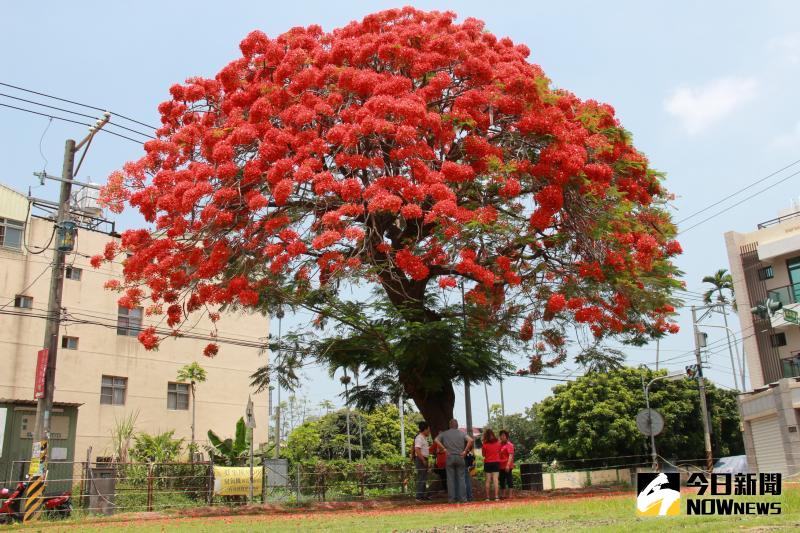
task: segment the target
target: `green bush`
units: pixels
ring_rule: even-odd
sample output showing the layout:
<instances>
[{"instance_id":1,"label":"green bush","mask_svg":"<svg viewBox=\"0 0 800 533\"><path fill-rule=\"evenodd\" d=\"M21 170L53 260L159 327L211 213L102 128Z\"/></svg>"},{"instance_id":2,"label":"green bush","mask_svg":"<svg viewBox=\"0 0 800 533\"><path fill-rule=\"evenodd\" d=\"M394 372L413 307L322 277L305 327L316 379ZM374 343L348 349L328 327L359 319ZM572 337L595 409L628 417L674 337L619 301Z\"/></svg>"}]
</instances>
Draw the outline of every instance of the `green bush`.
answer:
<instances>
[{"instance_id":1,"label":"green bush","mask_svg":"<svg viewBox=\"0 0 800 533\"><path fill-rule=\"evenodd\" d=\"M134 436L135 443L130 452L131 457L137 462L148 463L167 463L176 461L180 455L183 443L183 439L173 439L174 430L172 430L156 435L152 435L145 433L139 433Z\"/></svg>"},{"instance_id":2,"label":"green bush","mask_svg":"<svg viewBox=\"0 0 800 533\"><path fill-rule=\"evenodd\" d=\"M159 499L164 495L173 495L180 500L197 501L203 501L206 497L208 486L208 464L184 464L123 464L117 465L117 494L126 502L132 505L139 505L146 506L146 498L148 482L148 469L150 469L154 496L159 493Z\"/></svg>"},{"instance_id":3,"label":"green bush","mask_svg":"<svg viewBox=\"0 0 800 533\"><path fill-rule=\"evenodd\" d=\"M315 497L321 500L329 500L343 498L378 497L402 492L413 480L413 468L409 460L396 456L391 458L377 459L365 459L364 461L350 462L346 460L316 461L295 462L292 468L300 468L300 490L302 495Z\"/></svg>"}]
</instances>

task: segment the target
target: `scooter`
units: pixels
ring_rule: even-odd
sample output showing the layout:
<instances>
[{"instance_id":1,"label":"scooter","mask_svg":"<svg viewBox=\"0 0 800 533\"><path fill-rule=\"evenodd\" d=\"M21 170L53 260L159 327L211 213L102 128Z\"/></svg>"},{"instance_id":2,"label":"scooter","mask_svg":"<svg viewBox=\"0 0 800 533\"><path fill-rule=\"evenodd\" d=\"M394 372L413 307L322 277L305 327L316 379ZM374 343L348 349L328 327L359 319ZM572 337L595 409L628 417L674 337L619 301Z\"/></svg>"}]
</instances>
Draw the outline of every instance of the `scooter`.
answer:
<instances>
[{"instance_id":1,"label":"scooter","mask_svg":"<svg viewBox=\"0 0 800 533\"><path fill-rule=\"evenodd\" d=\"M25 490L28 484L27 482L19 482L13 491L6 488L0 489L0 524L9 524L15 521L22 521L24 510L22 507L24 499ZM42 511L44 515L50 518L66 518L70 516L72 511L71 492L67 491L58 496L50 497L45 498Z\"/></svg>"}]
</instances>

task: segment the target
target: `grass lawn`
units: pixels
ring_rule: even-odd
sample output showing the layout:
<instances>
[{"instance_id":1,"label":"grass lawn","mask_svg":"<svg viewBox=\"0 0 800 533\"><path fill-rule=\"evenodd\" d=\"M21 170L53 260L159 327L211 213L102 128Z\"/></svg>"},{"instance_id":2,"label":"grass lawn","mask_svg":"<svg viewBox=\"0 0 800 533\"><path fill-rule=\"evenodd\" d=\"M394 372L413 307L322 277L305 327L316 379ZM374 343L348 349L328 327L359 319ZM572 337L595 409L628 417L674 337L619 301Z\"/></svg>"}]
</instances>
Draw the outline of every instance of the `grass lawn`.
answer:
<instances>
[{"instance_id":1,"label":"grass lawn","mask_svg":"<svg viewBox=\"0 0 800 533\"><path fill-rule=\"evenodd\" d=\"M498 503L481 502L455 506L441 504L412 506L389 510L341 511L315 511L301 510L279 514L146 520L119 522L70 522L58 524L39 523L22 529L53 531L135 531L139 532L190 531L237 532L256 531L449 531L476 531L509 532L547 529L553 531L661 531L674 529L684 531L774 529L800 530L800 488L785 489L784 494L768 501L781 501L782 515L714 517L685 516L687 494L683 495L682 516L670 517L638 518L635 513L635 498L633 493L569 499L537 500L520 500Z\"/></svg>"}]
</instances>

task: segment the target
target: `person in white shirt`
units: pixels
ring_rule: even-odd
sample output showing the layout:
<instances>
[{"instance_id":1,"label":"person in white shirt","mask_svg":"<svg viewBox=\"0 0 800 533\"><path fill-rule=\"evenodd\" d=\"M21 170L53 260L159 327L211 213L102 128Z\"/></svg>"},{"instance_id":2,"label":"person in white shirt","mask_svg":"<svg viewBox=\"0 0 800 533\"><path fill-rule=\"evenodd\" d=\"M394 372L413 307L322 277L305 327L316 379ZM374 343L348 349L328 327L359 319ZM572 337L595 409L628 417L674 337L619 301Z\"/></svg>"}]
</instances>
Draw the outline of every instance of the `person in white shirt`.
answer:
<instances>
[{"instance_id":1,"label":"person in white shirt","mask_svg":"<svg viewBox=\"0 0 800 533\"><path fill-rule=\"evenodd\" d=\"M430 427L425 421L421 421L418 426L420 431L415 438L414 443L414 459L417 477L416 482L416 501L430 501L431 499L428 494L427 487L429 447L428 437L430 436Z\"/></svg>"}]
</instances>

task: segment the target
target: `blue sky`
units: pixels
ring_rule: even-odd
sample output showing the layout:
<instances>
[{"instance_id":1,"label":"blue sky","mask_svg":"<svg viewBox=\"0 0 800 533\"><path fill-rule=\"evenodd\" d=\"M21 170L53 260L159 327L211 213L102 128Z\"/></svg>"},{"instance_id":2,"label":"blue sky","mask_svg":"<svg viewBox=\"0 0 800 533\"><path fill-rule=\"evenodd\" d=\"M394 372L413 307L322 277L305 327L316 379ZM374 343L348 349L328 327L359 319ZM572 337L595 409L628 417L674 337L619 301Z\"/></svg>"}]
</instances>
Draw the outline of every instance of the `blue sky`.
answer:
<instances>
[{"instance_id":1,"label":"blue sky","mask_svg":"<svg viewBox=\"0 0 800 533\"><path fill-rule=\"evenodd\" d=\"M406 2L427 9L448 9L485 20L489 31L527 45L532 51L530 60L541 65L554 84L582 96L610 103L655 167L667 173L667 187L676 194L676 221L800 157L800 118L796 95L800 74L800 32L796 27L800 5L792 2L565 2L461 2ZM375 10L402 5L383 2L145 2L108 2L49 3L46 8L33 2L7 2L0 23L0 81L109 109L157 125L156 105L167 97L168 86L194 75L211 76L239 54L238 43L250 31L258 28L272 37L296 25L319 24L328 31ZM23 191L39 184L30 173L46 168L52 173L59 173L64 139L82 137L86 128L54 121L43 136L48 119L0 107L0 181ZM749 231L800 195L799 176L679 236L685 252L679 260L689 290L701 291L700 278L727 264L722 234L728 230ZM80 175L102 182L110 172L141 153L141 146L107 134L97 137ZM513 379L505 383L506 412L518 411L549 394L552 381ZM683 331L661 343L662 358L673 358L669 368L678 369L691 362L691 323L686 309L678 319ZM331 381L323 371L311 369L302 391L314 403L339 393L338 380ZM727 386L733 385L727 351L711 354L709 377ZM629 363L654 362L655 346L629 350ZM484 392L474 389L473 408L476 424L485 420ZM34 188L35 196L57 199L55 186ZM138 223L130 212L117 219L123 228ZM490 403L500 402L497 386L489 386ZM711 342L722 338L722 330L708 330ZM286 317L283 328L308 318ZM569 374L576 366L569 363L556 374ZM30 97L0 86L0 93ZM19 105L2 95L0 103Z\"/></svg>"}]
</instances>

